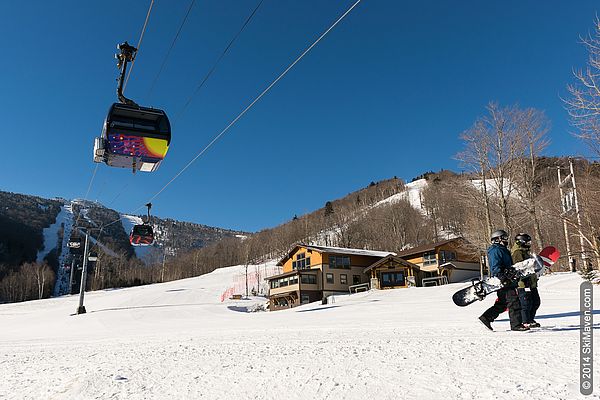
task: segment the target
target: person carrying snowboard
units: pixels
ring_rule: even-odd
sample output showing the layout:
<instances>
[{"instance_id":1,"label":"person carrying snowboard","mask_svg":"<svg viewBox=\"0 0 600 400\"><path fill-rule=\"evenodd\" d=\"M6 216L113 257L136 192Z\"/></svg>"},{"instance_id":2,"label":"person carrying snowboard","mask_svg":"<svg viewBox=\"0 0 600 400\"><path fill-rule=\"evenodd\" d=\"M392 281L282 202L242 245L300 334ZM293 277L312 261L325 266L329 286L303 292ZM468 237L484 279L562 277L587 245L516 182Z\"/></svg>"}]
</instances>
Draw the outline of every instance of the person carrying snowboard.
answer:
<instances>
[{"instance_id":1,"label":"person carrying snowboard","mask_svg":"<svg viewBox=\"0 0 600 400\"><path fill-rule=\"evenodd\" d=\"M523 325L530 328L535 327L541 327L534 319L535 315L541 303L537 287L537 274L531 274L519 280L517 289L521 307L521 313ZM512 259L514 263L523 261L532 257L530 253L531 241L531 236L525 233L521 233L515 236L515 242L511 250Z\"/></svg>"},{"instance_id":2,"label":"person carrying snowboard","mask_svg":"<svg viewBox=\"0 0 600 400\"><path fill-rule=\"evenodd\" d=\"M479 319L483 325L490 330L493 330L491 323L503 312L508 308L511 330L518 331L525 331L530 329L522 324L521 313L521 307L517 291L517 284L512 278L518 273L512 268L513 262L510 251L507 249L509 236L507 232L503 230L497 230L491 234L491 245L487 251L489 268L491 276L499 278L502 282L504 286L496 292L497 296L495 303L480 316Z\"/></svg>"}]
</instances>

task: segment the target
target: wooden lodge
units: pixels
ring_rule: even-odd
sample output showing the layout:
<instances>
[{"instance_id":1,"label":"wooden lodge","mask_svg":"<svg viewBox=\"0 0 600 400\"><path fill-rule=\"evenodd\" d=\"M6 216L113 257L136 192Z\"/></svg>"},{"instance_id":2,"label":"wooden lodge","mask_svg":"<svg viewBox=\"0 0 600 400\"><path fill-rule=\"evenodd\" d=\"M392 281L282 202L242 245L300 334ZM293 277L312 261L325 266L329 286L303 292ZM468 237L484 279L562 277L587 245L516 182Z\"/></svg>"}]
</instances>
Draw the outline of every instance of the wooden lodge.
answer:
<instances>
[{"instance_id":1,"label":"wooden lodge","mask_svg":"<svg viewBox=\"0 0 600 400\"><path fill-rule=\"evenodd\" d=\"M416 247L399 252L398 256L418 266L420 271L417 277L418 286L427 286L466 281L472 278L480 276L480 270L479 257L470 244L463 237L458 237Z\"/></svg>"},{"instance_id":2,"label":"wooden lodge","mask_svg":"<svg viewBox=\"0 0 600 400\"><path fill-rule=\"evenodd\" d=\"M467 243L462 237L417 247L398 253L360 249L319 246L301 244L297 245L276 264L282 267L282 273L266 278L269 283L269 310L276 310L288 308L317 301L324 301L328 296L362 290L377 289L405 288L409 286L423 286L436 285L466 280L479 275L479 264L468 250Z\"/></svg>"}]
</instances>

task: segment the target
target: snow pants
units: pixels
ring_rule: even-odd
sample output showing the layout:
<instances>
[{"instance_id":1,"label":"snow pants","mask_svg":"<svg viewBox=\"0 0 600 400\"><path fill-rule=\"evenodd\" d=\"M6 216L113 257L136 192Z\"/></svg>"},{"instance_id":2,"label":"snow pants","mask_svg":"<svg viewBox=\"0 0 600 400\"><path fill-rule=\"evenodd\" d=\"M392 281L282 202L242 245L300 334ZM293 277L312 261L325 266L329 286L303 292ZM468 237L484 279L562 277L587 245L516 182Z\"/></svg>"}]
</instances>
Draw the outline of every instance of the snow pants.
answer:
<instances>
[{"instance_id":1,"label":"snow pants","mask_svg":"<svg viewBox=\"0 0 600 400\"><path fill-rule=\"evenodd\" d=\"M525 323L530 323L534 321L536 313L541 303L539 293L537 288L532 288L528 290L522 288L518 288L518 293L521 306L521 311L522 321Z\"/></svg>"},{"instance_id":2,"label":"snow pants","mask_svg":"<svg viewBox=\"0 0 600 400\"><path fill-rule=\"evenodd\" d=\"M492 323L501 313L503 313L508 308L511 329L514 329L522 323L521 309L521 305L516 288L508 288L504 287L496 292L497 294L497 298L494 304L481 315Z\"/></svg>"}]
</instances>

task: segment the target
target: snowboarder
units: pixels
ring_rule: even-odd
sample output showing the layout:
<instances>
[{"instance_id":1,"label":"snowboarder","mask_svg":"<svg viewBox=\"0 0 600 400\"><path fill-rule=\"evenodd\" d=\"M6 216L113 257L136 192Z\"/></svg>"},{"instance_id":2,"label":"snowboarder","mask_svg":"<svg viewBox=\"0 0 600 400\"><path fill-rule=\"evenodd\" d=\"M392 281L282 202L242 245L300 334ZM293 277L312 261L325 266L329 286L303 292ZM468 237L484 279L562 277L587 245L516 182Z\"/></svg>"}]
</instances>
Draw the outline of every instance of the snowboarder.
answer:
<instances>
[{"instance_id":1,"label":"snowboarder","mask_svg":"<svg viewBox=\"0 0 600 400\"><path fill-rule=\"evenodd\" d=\"M517 271L512 268L513 262L511 255L507 247L509 237L507 232L503 230L497 230L491 234L491 245L488 249L488 262L491 276L497 277L502 281L504 286L496 292L497 296L495 303L478 318L486 328L493 330L491 323L503 312L508 308L511 330L520 331L525 331L530 329L522 324L521 313L521 307L517 291L517 285L511 278L517 274Z\"/></svg>"},{"instance_id":2,"label":"snowboarder","mask_svg":"<svg viewBox=\"0 0 600 400\"><path fill-rule=\"evenodd\" d=\"M535 315L541 303L537 286L537 274L531 274L519 280L517 289L521 307L521 312L523 324L529 328L541 326L534 319ZM530 253L531 241L531 236L525 233L521 233L515 236L515 242L511 250L511 253L514 263L520 262L532 257Z\"/></svg>"}]
</instances>

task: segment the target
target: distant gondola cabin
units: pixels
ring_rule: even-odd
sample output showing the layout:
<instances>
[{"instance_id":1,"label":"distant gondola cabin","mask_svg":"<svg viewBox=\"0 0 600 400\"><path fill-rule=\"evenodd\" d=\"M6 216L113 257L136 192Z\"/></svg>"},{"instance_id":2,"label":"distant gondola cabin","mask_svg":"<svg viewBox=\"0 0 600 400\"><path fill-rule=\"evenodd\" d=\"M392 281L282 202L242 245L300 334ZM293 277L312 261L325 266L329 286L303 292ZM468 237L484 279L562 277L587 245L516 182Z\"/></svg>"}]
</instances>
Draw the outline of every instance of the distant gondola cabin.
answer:
<instances>
[{"instance_id":1,"label":"distant gondola cabin","mask_svg":"<svg viewBox=\"0 0 600 400\"><path fill-rule=\"evenodd\" d=\"M152 227L149 225L143 224L141 225L134 225L130 233L130 243L135 246L145 246L153 244L154 240L154 233Z\"/></svg>"}]
</instances>

